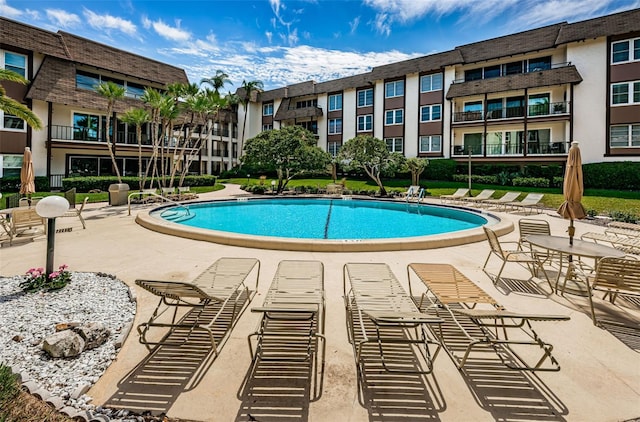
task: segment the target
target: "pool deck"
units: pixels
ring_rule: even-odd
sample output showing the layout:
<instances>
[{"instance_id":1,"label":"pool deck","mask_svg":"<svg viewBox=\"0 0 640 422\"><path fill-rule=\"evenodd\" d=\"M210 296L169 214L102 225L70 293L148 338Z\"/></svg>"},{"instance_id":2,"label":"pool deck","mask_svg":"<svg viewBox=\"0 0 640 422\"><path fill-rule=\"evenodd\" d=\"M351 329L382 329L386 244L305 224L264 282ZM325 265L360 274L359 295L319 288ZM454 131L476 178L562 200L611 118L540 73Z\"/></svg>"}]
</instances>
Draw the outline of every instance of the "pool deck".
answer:
<instances>
[{"instance_id":1,"label":"pool deck","mask_svg":"<svg viewBox=\"0 0 640 422\"><path fill-rule=\"evenodd\" d=\"M84 213L88 228L84 231L76 218L58 219L58 228L73 228L56 236L55 265L67 264L71 271L103 272L116 275L136 292L138 307L135 324L148 319L156 304L155 297L134 285L137 278L190 281L219 257L254 257L261 261L259 288L251 306L261 305L279 261L286 259L310 259L323 261L325 270L327 347L323 389L319 399L309 403L305 386L289 397L271 397L266 404L261 398L240 395L242 384L251 362L246 337L256 329L260 315L247 311L240 318L220 354L206 370L200 383L188 391L172 387L167 376L172 370L161 366L149 389L150 402L165 394L156 405L170 417L196 421L302 420L321 421L439 420L444 421L542 420L549 421L624 421L640 417L640 304L612 305L599 301L598 312L609 312L612 318L624 318L637 328L624 332L596 327L592 323L586 298L568 294L562 296L551 294L545 281L530 286L516 281L528 279L528 271L517 266L507 266L503 275L509 283L496 287L481 269L489 249L486 241L438 249L364 252L312 252L267 250L225 245L171 236L146 229L135 222L136 213L150 210L150 206L135 206L127 216L127 207L90 204ZM562 368L560 372L543 372L536 375L506 369L491 362L460 372L444 352L437 357L433 374L423 378L408 376L381 378L377 387L369 389L365 406L359 404L356 373L352 349L347 340L342 285L342 268L346 262L385 262L406 287L406 265L415 262L451 263L509 310L571 316L569 322L544 322L535 325L541 337L554 345L554 354ZM117 393L126 393L130 372L144 363L147 353L133 330L118 355L117 359L88 393L97 406L107 402ZM44 266L47 238L41 237L32 242L0 248L0 274L7 276L22 274L29 268ZM527 217L548 219L553 234L565 236L568 222L549 212ZM235 185L224 190L200 195L201 199L228 198L243 194ZM576 221L576 238L588 231L604 232L604 227ZM496 213L500 217L515 224L523 215ZM501 241L517 241L517 229L502 237ZM495 274L499 264L494 260L490 268Z\"/></svg>"}]
</instances>

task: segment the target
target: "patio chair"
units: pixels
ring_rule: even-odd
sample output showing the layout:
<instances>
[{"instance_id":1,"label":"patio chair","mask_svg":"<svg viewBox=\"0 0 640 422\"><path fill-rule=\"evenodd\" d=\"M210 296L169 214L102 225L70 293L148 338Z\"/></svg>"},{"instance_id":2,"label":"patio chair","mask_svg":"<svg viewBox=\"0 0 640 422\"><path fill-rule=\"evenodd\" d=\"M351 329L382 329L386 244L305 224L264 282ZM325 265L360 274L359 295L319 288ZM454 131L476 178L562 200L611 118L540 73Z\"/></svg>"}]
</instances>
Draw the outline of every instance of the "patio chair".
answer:
<instances>
[{"instance_id":1,"label":"patio chair","mask_svg":"<svg viewBox=\"0 0 640 422\"><path fill-rule=\"evenodd\" d=\"M82 215L82 212L87 203L88 203L89 197L85 197L82 203L79 208L75 208L75 203L74 206L70 206L69 210L62 215L62 217L78 217L83 227L83 229L86 229L86 226L85 221Z\"/></svg>"},{"instance_id":2,"label":"patio chair","mask_svg":"<svg viewBox=\"0 0 640 422\"><path fill-rule=\"evenodd\" d=\"M463 369L474 351L481 348L491 347L505 366L511 369L529 371L560 371L560 366L552 354L553 346L543 341L533 328L531 323L545 321L555 322L569 320L569 316L555 315L542 315L508 311L493 298L450 264L411 263L407 267L410 294L419 309L431 315L444 318L447 322L439 326L428 326L438 338L458 369ZM412 285L412 280L418 278L427 289L419 295Z\"/></svg>"},{"instance_id":3,"label":"patio chair","mask_svg":"<svg viewBox=\"0 0 640 422\"><path fill-rule=\"evenodd\" d=\"M505 193L502 197L495 199L491 199L483 201L483 205L487 205L490 208L495 208L499 209L507 203L515 201L520 195L522 192L510 191Z\"/></svg>"},{"instance_id":4,"label":"patio chair","mask_svg":"<svg viewBox=\"0 0 640 422\"><path fill-rule=\"evenodd\" d=\"M175 188L171 187L162 187L161 190L161 196L166 199L168 199L174 201L179 199L179 197L175 190Z\"/></svg>"},{"instance_id":5,"label":"patio chair","mask_svg":"<svg viewBox=\"0 0 640 422\"><path fill-rule=\"evenodd\" d=\"M491 199L493 194L495 193L495 190L489 189L483 189L479 194L474 197L472 196L464 197L461 199L465 202L472 203L476 205L477 206L482 206L482 203L487 200Z\"/></svg>"},{"instance_id":6,"label":"patio chair","mask_svg":"<svg viewBox=\"0 0 640 422\"><path fill-rule=\"evenodd\" d=\"M177 188L179 190L178 191L177 195L179 200L190 200L195 199L197 198L197 194L193 192L190 191L190 187L188 186L182 186Z\"/></svg>"},{"instance_id":7,"label":"patio chair","mask_svg":"<svg viewBox=\"0 0 640 422\"><path fill-rule=\"evenodd\" d=\"M536 256L543 264L558 257L558 253L532 245L525 239L528 235L543 235L550 236L551 232L550 225L546 220L522 218L518 222L519 235L518 250L523 251L529 251L532 256Z\"/></svg>"},{"instance_id":8,"label":"patio chair","mask_svg":"<svg viewBox=\"0 0 640 422\"><path fill-rule=\"evenodd\" d=\"M460 200L465 197L469 194L470 189L466 188L458 188L453 194L447 195L440 195L440 200L444 203L448 201L453 202Z\"/></svg>"},{"instance_id":9,"label":"patio chair","mask_svg":"<svg viewBox=\"0 0 640 422\"><path fill-rule=\"evenodd\" d=\"M594 325L598 324L593 302L593 291L601 291L605 292L603 299L608 299L610 303L614 304L619 295L640 297L640 260L630 257L619 258L611 257L604 257L598 261L594 277L585 277L587 286L591 312Z\"/></svg>"},{"instance_id":10,"label":"patio chair","mask_svg":"<svg viewBox=\"0 0 640 422\"><path fill-rule=\"evenodd\" d=\"M36 204L44 197L23 197L19 199L18 204L19 207L34 208L35 208Z\"/></svg>"},{"instance_id":11,"label":"patio chair","mask_svg":"<svg viewBox=\"0 0 640 422\"><path fill-rule=\"evenodd\" d=\"M32 240L36 237L46 234L46 219L38 215L34 207L24 207L13 210L11 217L7 225L8 227L7 233L10 245L17 239L28 239Z\"/></svg>"},{"instance_id":12,"label":"patio chair","mask_svg":"<svg viewBox=\"0 0 640 422\"><path fill-rule=\"evenodd\" d=\"M495 285L500 279L500 277L507 263L516 263L525 265L531 273L531 278L538 275L538 271L542 271L547 282L551 288L552 293L554 289L549 279L545 270L537 256L528 253L518 249L519 242L500 242L495 232L486 226L483 226L490 248L490 250L483 267L483 271L490 277ZM486 269L490 259L494 255L502 261L501 267L494 279ZM517 249L507 250L503 249L503 245L515 244Z\"/></svg>"},{"instance_id":13,"label":"patio chair","mask_svg":"<svg viewBox=\"0 0 640 422\"><path fill-rule=\"evenodd\" d=\"M247 337L252 358L252 365L256 365L258 360L285 362L311 362L314 368L313 373L323 370L326 344L324 333L325 322L324 269L322 262L309 260L283 260L279 264L275 275L261 307L254 307L250 311L261 313L262 317L256 331ZM321 375L315 379L322 379Z\"/></svg>"},{"instance_id":14,"label":"patio chair","mask_svg":"<svg viewBox=\"0 0 640 422\"><path fill-rule=\"evenodd\" d=\"M595 243L604 243L614 248L627 253L640 255L640 238L631 238L596 232L588 232L581 235L581 240L589 240Z\"/></svg>"},{"instance_id":15,"label":"patio chair","mask_svg":"<svg viewBox=\"0 0 640 422\"><path fill-rule=\"evenodd\" d=\"M138 325L139 341L146 346L149 351L153 351L157 346L166 345L180 346L186 343L197 329L207 333L215 356L225 343L231 330L256 293L261 263L255 258L233 258L225 257L217 260L191 282L151 280L138 279L134 282L142 288L159 297L159 302L149 320ZM160 339L155 341L149 337L152 328L168 329ZM255 272L255 289L251 291L245 280ZM178 321L178 312L181 309L193 310L184 317ZM173 311L170 321L161 318L166 311Z\"/></svg>"},{"instance_id":16,"label":"patio chair","mask_svg":"<svg viewBox=\"0 0 640 422\"><path fill-rule=\"evenodd\" d=\"M440 318L429 316L420 312L386 263L346 263L343 268L343 287L349 340L353 347L358 374L360 381L365 371L365 363L369 354L374 353L381 364L381 369L387 372L427 374L433 372L433 363L439 352L441 346L428 331L427 325L438 324L442 322ZM404 344L421 353L415 360L421 364L411 365L413 359L397 359L397 353ZM429 345L435 345L435 350L431 351Z\"/></svg>"},{"instance_id":17,"label":"patio chair","mask_svg":"<svg viewBox=\"0 0 640 422\"><path fill-rule=\"evenodd\" d=\"M534 211L539 214L542 212L542 204L539 203L545 195L541 193L529 193L520 201L516 201L508 202L504 204L505 209L509 208L514 211L520 208L525 211L528 209L533 213Z\"/></svg>"},{"instance_id":18,"label":"patio chair","mask_svg":"<svg viewBox=\"0 0 640 422\"><path fill-rule=\"evenodd\" d=\"M633 229L614 227L609 226L604 230L605 234L634 239L640 239L640 231Z\"/></svg>"}]
</instances>

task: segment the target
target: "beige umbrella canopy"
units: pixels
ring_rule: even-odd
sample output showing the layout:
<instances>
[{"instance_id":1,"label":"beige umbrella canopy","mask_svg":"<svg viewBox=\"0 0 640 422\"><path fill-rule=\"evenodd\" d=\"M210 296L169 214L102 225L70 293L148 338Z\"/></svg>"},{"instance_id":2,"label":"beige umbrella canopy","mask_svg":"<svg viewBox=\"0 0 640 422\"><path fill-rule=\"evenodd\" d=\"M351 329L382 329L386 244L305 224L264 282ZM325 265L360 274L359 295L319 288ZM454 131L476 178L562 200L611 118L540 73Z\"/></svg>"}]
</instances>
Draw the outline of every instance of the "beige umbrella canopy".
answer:
<instances>
[{"instance_id":1,"label":"beige umbrella canopy","mask_svg":"<svg viewBox=\"0 0 640 422\"><path fill-rule=\"evenodd\" d=\"M33 167L32 155L31 151L29 147L25 147L22 165L20 175L21 182L20 193L29 196L35 192L35 175Z\"/></svg>"},{"instance_id":2,"label":"beige umbrella canopy","mask_svg":"<svg viewBox=\"0 0 640 422\"><path fill-rule=\"evenodd\" d=\"M573 239L575 232L575 228L572 223L576 219L582 219L586 217L586 212L581 202L584 190L582 166L580 150L578 146L578 142L573 141L568 154L564 178L563 189L564 201L559 208L557 212L566 219L570 219L570 225L568 229L570 244L573 244Z\"/></svg>"}]
</instances>

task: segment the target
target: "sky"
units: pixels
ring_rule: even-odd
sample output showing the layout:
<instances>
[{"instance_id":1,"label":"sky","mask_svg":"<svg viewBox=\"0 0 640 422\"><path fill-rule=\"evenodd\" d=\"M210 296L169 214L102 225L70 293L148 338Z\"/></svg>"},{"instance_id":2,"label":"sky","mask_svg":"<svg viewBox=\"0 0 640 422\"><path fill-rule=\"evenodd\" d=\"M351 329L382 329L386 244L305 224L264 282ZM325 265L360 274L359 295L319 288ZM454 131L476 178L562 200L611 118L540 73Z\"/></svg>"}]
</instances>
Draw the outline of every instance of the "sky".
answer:
<instances>
[{"instance_id":1,"label":"sky","mask_svg":"<svg viewBox=\"0 0 640 422\"><path fill-rule=\"evenodd\" d=\"M234 92L245 81L261 81L267 90L309 80L320 82L367 72L373 67L449 50L457 46L565 21L570 23L640 7L640 0L296 0L5 0L0 0L0 16L54 32L60 30L182 68L192 83L214 76L219 69L228 74L231 82L222 91Z\"/></svg>"}]
</instances>

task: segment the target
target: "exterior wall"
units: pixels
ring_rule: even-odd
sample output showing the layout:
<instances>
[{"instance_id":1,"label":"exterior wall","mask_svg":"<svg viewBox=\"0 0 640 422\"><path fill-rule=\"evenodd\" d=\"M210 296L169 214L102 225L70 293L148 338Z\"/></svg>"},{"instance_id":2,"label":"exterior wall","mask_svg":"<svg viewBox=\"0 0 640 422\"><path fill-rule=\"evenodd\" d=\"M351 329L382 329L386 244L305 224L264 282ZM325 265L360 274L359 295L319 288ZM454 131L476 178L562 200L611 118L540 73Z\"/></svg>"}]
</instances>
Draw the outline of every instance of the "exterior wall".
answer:
<instances>
[{"instance_id":1,"label":"exterior wall","mask_svg":"<svg viewBox=\"0 0 640 422\"><path fill-rule=\"evenodd\" d=\"M356 88L343 90L343 143L353 138L357 135L357 124L356 111L357 103Z\"/></svg>"},{"instance_id":2,"label":"exterior wall","mask_svg":"<svg viewBox=\"0 0 640 422\"><path fill-rule=\"evenodd\" d=\"M407 75L405 82L405 96L404 125L404 155L407 157L414 157L418 156L418 136L419 114L419 105L420 88L419 83L420 79L418 74L411 75Z\"/></svg>"},{"instance_id":3,"label":"exterior wall","mask_svg":"<svg viewBox=\"0 0 640 422\"><path fill-rule=\"evenodd\" d=\"M605 37L594 40L569 44L567 48L567 60L576 66L584 80L574 87L574 135L572 141L579 141L583 163L610 161L617 161L605 158L605 153L607 134L606 118L607 112L607 69L608 65L607 58L607 44Z\"/></svg>"}]
</instances>

